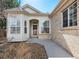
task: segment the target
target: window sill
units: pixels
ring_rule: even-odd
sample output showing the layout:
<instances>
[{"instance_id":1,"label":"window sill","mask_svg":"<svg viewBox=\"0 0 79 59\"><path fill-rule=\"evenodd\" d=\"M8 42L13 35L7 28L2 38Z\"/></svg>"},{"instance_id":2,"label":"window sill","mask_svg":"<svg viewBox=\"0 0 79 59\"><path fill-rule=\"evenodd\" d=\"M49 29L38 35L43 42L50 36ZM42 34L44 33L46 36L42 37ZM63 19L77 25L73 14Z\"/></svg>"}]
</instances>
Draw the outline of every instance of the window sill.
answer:
<instances>
[{"instance_id":1,"label":"window sill","mask_svg":"<svg viewBox=\"0 0 79 59\"><path fill-rule=\"evenodd\" d=\"M41 35L49 35L51 33L41 33Z\"/></svg>"},{"instance_id":2,"label":"window sill","mask_svg":"<svg viewBox=\"0 0 79 59\"><path fill-rule=\"evenodd\" d=\"M62 30L79 30L79 27L77 26L73 26L69 27L62 27Z\"/></svg>"},{"instance_id":3,"label":"window sill","mask_svg":"<svg viewBox=\"0 0 79 59\"><path fill-rule=\"evenodd\" d=\"M17 35L21 33L19 33L9 33L12 35Z\"/></svg>"}]
</instances>

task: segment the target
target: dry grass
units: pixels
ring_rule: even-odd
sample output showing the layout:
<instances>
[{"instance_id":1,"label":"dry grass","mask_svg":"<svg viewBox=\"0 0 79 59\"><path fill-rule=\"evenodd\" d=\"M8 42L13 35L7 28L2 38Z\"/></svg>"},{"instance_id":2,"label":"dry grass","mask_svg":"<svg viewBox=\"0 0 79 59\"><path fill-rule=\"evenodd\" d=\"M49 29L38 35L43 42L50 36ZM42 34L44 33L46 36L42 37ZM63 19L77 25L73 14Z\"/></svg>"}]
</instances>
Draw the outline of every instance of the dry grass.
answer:
<instances>
[{"instance_id":1,"label":"dry grass","mask_svg":"<svg viewBox=\"0 0 79 59\"><path fill-rule=\"evenodd\" d=\"M0 47L0 59L48 59L44 46L37 44L28 43L24 42L21 42L17 43L8 43L1 46Z\"/></svg>"}]
</instances>

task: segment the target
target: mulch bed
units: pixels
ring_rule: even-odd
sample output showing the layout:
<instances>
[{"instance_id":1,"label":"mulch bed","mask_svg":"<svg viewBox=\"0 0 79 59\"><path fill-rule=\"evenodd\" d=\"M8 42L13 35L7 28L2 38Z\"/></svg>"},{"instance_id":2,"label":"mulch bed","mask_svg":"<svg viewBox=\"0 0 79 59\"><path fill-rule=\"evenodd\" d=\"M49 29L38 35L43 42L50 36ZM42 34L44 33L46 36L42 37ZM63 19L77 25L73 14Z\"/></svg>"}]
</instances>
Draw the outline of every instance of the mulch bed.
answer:
<instances>
[{"instance_id":1,"label":"mulch bed","mask_svg":"<svg viewBox=\"0 0 79 59\"><path fill-rule=\"evenodd\" d=\"M17 43L8 43L1 45L0 46L0 59L48 59L44 46L43 46L39 44L35 44L23 42L19 42Z\"/></svg>"}]
</instances>

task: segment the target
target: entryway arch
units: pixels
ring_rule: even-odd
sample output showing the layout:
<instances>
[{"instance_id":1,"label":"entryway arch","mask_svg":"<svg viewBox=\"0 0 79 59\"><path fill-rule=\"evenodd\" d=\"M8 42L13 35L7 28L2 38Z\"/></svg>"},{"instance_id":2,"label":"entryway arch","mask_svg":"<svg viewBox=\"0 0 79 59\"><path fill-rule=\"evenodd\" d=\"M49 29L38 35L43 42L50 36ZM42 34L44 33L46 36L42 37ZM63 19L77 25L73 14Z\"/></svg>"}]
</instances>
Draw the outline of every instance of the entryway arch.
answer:
<instances>
[{"instance_id":1,"label":"entryway arch","mask_svg":"<svg viewBox=\"0 0 79 59\"><path fill-rule=\"evenodd\" d=\"M29 25L30 29L30 37L33 38L38 38L39 30L38 32L39 28L39 20L35 19L31 19L29 22L30 26Z\"/></svg>"}]
</instances>

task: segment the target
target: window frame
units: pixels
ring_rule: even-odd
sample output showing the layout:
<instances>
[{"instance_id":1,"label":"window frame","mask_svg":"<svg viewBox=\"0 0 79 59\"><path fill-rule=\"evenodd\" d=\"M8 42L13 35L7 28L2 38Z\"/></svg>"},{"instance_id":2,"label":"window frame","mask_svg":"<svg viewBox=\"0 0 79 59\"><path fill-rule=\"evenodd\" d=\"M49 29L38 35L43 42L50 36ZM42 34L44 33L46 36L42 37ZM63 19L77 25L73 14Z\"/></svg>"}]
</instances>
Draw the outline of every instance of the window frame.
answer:
<instances>
[{"instance_id":1,"label":"window frame","mask_svg":"<svg viewBox=\"0 0 79 59\"><path fill-rule=\"evenodd\" d=\"M27 34L27 21L25 19L24 24L24 33Z\"/></svg>"},{"instance_id":2,"label":"window frame","mask_svg":"<svg viewBox=\"0 0 79 59\"><path fill-rule=\"evenodd\" d=\"M62 16L63 24L62 26L64 27L68 27L69 25L69 21L68 17L69 19L68 12L69 12L68 9L66 9L62 12ZM68 16L67 21L67 25L64 26L64 19L63 15L66 10L67 12L67 18ZM65 21L66 21L66 20L65 19Z\"/></svg>"},{"instance_id":3,"label":"window frame","mask_svg":"<svg viewBox=\"0 0 79 59\"><path fill-rule=\"evenodd\" d=\"M11 24L10 28L10 33L13 34L20 34L20 20L18 20L15 22L17 23L16 26L12 26ZM19 21L19 25L18 22ZM13 30L13 28L14 28L14 29ZM18 29L19 29L19 30L18 31Z\"/></svg>"},{"instance_id":4,"label":"window frame","mask_svg":"<svg viewBox=\"0 0 79 59\"><path fill-rule=\"evenodd\" d=\"M42 32L43 34L49 34L50 32L49 20L47 20L43 22ZM44 24L45 22L48 22L48 24L46 24L46 26L44 26ZM48 32L45 31L46 28L48 28ZM47 25L48 25L48 26Z\"/></svg>"},{"instance_id":5,"label":"window frame","mask_svg":"<svg viewBox=\"0 0 79 59\"><path fill-rule=\"evenodd\" d=\"M78 3L76 2L74 2L69 8L69 26L71 27L74 26L78 26L73 24L75 23L72 23L72 26L71 26L70 21L70 16L71 18L70 13L70 8L76 4ZM77 21L77 11L76 13L76 19L74 20L71 21L73 22L74 21L78 22ZM73 18L72 19L74 18L75 13L73 16L72 14ZM76 7L77 7L77 6L76 5ZM76 8L76 10L77 10L77 9Z\"/></svg>"},{"instance_id":6,"label":"window frame","mask_svg":"<svg viewBox=\"0 0 79 59\"><path fill-rule=\"evenodd\" d=\"M72 27L76 27L78 25L74 25L70 26L70 7L71 7L75 4L77 4L77 2L78 1L73 2L70 6L68 6L69 7L63 10L65 11L62 11L61 15L62 13L62 27L65 28ZM67 9L68 11L68 26L67 27L63 27L63 14ZM76 20L77 22L77 18L76 16ZM78 6L79 5L77 5L77 6Z\"/></svg>"}]
</instances>

